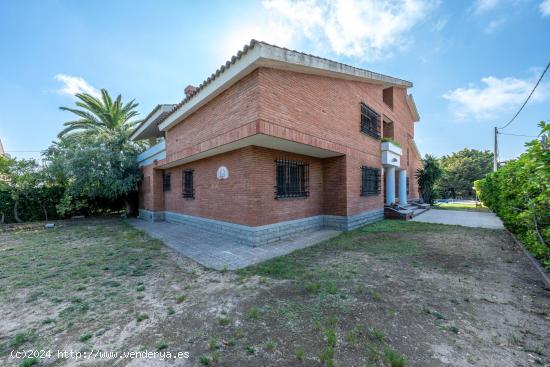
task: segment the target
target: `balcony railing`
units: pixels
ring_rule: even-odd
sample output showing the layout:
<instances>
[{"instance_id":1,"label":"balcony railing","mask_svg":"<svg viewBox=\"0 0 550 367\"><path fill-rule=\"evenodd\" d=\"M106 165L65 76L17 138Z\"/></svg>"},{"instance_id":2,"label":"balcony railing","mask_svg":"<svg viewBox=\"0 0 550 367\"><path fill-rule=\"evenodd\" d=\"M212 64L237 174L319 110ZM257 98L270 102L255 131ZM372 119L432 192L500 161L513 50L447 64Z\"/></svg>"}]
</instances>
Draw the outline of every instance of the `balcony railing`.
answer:
<instances>
[{"instance_id":1,"label":"balcony railing","mask_svg":"<svg viewBox=\"0 0 550 367\"><path fill-rule=\"evenodd\" d=\"M396 145L391 142L387 141L381 143L381 150L382 154L381 157L382 165L387 166L391 166L400 167L400 158L402 154L402 148Z\"/></svg>"},{"instance_id":2,"label":"balcony railing","mask_svg":"<svg viewBox=\"0 0 550 367\"><path fill-rule=\"evenodd\" d=\"M160 141L160 142L138 155L138 160L139 166L145 166L151 164L156 160L163 160L166 156L166 144L165 140Z\"/></svg>"}]
</instances>

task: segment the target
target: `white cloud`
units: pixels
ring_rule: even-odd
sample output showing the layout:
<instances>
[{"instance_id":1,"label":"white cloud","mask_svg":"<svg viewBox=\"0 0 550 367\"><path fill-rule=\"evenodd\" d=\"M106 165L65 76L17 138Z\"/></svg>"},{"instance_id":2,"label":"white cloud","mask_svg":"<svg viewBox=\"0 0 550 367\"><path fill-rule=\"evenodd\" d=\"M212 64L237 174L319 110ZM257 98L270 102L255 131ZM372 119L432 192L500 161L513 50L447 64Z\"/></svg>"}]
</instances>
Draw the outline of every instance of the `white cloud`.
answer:
<instances>
[{"instance_id":1,"label":"white cloud","mask_svg":"<svg viewBox=\"0 0 550 367\"><path fill-rule=\"evenodd\" d=\"M540 11L543 16L550 16L550 0L544 0L544 1L540 3L539 8Z\"/></svg>"},{"instance_id":2,"label":"white cloud","mask_svg":"<svg viewBox=\"0 0 550 367\"><path fill-rule=\"evenodd\" d=\"M502 0L476 0L473 6L473 10L474 14L479 15L480 15L496 8L501 2L502 4Z\"/></svg>"},{"instance_id":3,"label":"white cloud","mask_svg":"<svg viewBox=\"0 0 550 367\"><path fill-rule=\"evenodd\" d=\"M284 0L264 0L262 4L270 13L270 21L281 29L277 36L284 36L288 42L295 42L301 37L313 43L314 47L322 52L332 52L340 55L362 59L374 60L390 56L397 48L401 48L409 44L413 38L409 35L413 27L423 20L435 5L433 1L427 0L400 0L386 1L364 0L306 0L302 1Z\"/></svg>"},{"instance_id":4,"label":"white cloud","mask_svg":"<svg viewBox=\"0 0 550 367\"><path fill-rule=\"evenodd\" d=\"M448 22L448 18L446 16L445 18L441 18L436 21L433 25L432 28L434 32L440 32L444 29Z\"/></svg>"},{"instance_id":5,"label":"white cloud","mask_svg":"<svg viewBox=\"0 0 550 367\"><path fill-rule=\"evenodd\" d=\"M494 118L500 113L512 110L519 107L527 97L531 91L536 81L535 78L520 79L512 77L499 78L491 76L481 79L482 86L469 85L467 88L459 88L449 91L442 96L451 102L450 108L458 119L473 119L480 120ZM531 102L539 102L544 100L550 96L550 83L541 83L531 98Z\"/></svg>"},{"instance_id":6,"label":"white cloud","mask_svg":"<svg viewBox=\"0 0 550 367\"><path fill-rule=\"evenodd\" d=\"M56 91L60 94L65 94L73 96L78 93L86 93L96 97L100 97L100 93L97 89L86 82L83 78L64 74L58 74L54 77L64 85Z\"/></svg>"},{"instance_id":7,"label":"white cloud","mask_svg":"<svg viewBox=\"0 0 550 367\"><path fill-rule=\"evenodd\" d=\"M492 33L499 28L506 22L506 18L498 18L500 19L495 19L489 22L489 24L484 28L485 33Z\"/></svg>"}]
</instances>

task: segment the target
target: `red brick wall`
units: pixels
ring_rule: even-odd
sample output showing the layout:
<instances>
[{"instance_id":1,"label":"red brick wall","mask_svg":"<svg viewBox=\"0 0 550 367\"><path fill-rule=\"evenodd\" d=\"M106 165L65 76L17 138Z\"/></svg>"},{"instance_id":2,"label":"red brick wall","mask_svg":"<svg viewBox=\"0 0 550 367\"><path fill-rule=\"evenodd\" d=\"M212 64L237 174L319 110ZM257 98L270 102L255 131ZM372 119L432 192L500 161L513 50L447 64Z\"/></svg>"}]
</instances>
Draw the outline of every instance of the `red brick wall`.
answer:
<instances>
[{"instance_id":1,"label":"red brick wall","mask_svg":"<svg viewBox=\"0 0 550 367\"><path fill-rule=\"evenodd\" d=\"M327 158L323 160L323 181L324 185L323 208L323 214L332 215L347 215L347 193L346 160L346 156L338 156L340 157Z\"/></svg>"},{"instance_id":2,"label":"red brick wall","mask_svg":"<svg viewBox=\"0 0 550 367\"><path fill-rule=\"evenodd\" d=\"M189 116L185 120L166 132L167 162L182 158L195 153L239 139L250 134L247 125L258 120L258 78L259 72L255 71L216 97L211 101Z\"/></svg>"},{"instance_id":3,"label":"red brick wall","mask_svg":"<svg viewBox=\"0 0 550 367\"><path fill-rule=\"evenodd\" d=\"M164 210L164 196L162 190L162 170L154 169L155 165L151 164L142 168L143 178L139 192L139 208L155 211L160 211Z\"/></svg>"},{"instance_id":4,"label":"red brick wall","mask_svg":"<svg viewBox=\"0 0 550 367\"><path fill-rule=\"evenodd\" d=\"M281 127L285 134L285 138L293 140L298 132L314 138L308 141L313 146L318 139L328 140L346 148L334 147L346 155L347 189L347 215L353 215L366 210L383 207L383 196L375 197L360 197L361 165L380 167L381 158L380 141L372 138L360 132L360 102L362 101L381 115L385 115L394 122L394 139L404 148L400 168L407 169L410 180L410 197L418 197L414 174L418 161L408 141L414 136L414 124L406 102L406 89L393 87L393 110L383 102L383 86L363 82L263 68L259 72L260 96L259 116L261 120ZM407 165L406 151L409 147L409 165ZM272 129L273 134L278 133L278 129Z\"/></svg>"},{"instance_id":5,"label":"red brick wall","mask_svg":"<svg viewBox=\"0 0 550 367\"><path fill-rule=\"evenodd\" d=\"M323 167L320 159L252 146L243 148L166 170L171 173L171 190L164 193L165 210L180 213L247 225L256 226L322 214L323 208ZM306 198L286 199L275 199L274 191L275 181L275 162L276 158L281 158L304 161L309 163L310 196ZM194 169L194 179L195 199L182 198L182 170ZM217 168L223 165L228 168L230 177L226 180L218 180L216 176Z\"/></svg>"}]
</instances>

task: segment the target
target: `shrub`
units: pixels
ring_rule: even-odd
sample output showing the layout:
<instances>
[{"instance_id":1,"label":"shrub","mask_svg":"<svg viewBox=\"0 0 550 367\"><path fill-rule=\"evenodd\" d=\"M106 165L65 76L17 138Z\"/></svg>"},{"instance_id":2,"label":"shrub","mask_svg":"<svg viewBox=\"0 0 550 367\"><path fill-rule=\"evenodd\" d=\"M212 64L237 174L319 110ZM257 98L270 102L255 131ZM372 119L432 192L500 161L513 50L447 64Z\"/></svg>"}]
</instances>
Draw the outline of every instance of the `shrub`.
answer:
<instances>
[{"instance_id":1,"label":"shrub","mask_svg":"<svg viewBox=\"0 0 550 367\"><path fill-rule=\"evenodd\" d=\"M495 172L490 174L484 179L475 182L475 187L480 199L501 218L506 227L522 241L526 249L542 262L546 269L550 270L550 176L550 148L546 142L549 138L550 124L541 122L543 141L534 140L526 144L528 150L515 160L509 161Z\"/></svg>"}]
</instances>

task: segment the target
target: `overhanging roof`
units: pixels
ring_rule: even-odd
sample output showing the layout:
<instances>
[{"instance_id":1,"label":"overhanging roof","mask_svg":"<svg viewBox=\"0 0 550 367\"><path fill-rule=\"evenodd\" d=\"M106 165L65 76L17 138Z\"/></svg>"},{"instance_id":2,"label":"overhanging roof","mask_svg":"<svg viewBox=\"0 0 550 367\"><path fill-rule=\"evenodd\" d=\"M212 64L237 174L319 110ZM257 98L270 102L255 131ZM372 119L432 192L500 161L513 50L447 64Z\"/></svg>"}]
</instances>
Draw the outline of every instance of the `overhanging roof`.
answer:
<instances>
[{"instance_id":1,"label":"overhanging roof","mask_svg":"<svg viewBox=\"0 0 550 367\"><path fill-rule=\"evenodd\" d=\"M160 131L158 127L158 123L172 110L175 105L173 104L161 104L156 106L140 124L136 128L132 134L131 137L132 140L138 140L157 137L162 137L163 135L162 131Z\"/></svg>"},{"instance_id":2,"label":"overhanging roof","mask_svg":"<svg viewBox=\"0 0 550 367\"><path fill-rule=\"evenodd\" d=\"M181 159L170 161L170 157L168 157L169 162L156 168L164 169L173 167L220 154L242 148L248 146L257 146L276 150L280 150L313 157L322 158L334 157L342 155L342 153L320 148L314 146L296 142L264 134L257 134L237 140L231 142Z\"/></svg>"},{"instance_id":3,"label":"overhanging roof","mask_svg":"<svg viewBox=\"0 0 550 367\"><path fill-rule=\"evenodd\" d=\"M420 119L420 117L415 103L412 94L408 94L406 98L406 101L409 109L413 117L413 122L418 122Z\"/></svg>"},{"instance_id":4,"label":"overhanging roof","mask_svg":"<svg viewBox=\"0 0 550 367\"><path fill-rule=\"evenodd\" d=\"M364 81L382 85L386 87L393 86L405 88L413 87L411 82L366 70L316 56L276 46L263 42L253 40L203 82L193 93L171 108L169 112L154 121L148 120L144 123L158 125L158 130L168 130L241 79L259 67L266 67L317 75ZM143 135L134 133L133 139ZM143 130L148 128L140 126Z\"/></svg>"}]
</instances>

